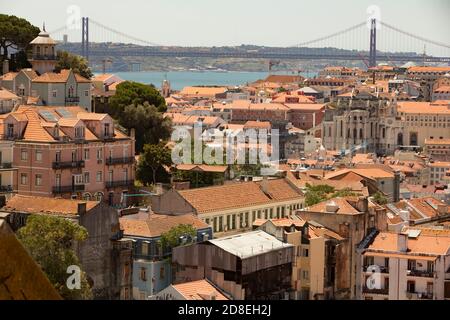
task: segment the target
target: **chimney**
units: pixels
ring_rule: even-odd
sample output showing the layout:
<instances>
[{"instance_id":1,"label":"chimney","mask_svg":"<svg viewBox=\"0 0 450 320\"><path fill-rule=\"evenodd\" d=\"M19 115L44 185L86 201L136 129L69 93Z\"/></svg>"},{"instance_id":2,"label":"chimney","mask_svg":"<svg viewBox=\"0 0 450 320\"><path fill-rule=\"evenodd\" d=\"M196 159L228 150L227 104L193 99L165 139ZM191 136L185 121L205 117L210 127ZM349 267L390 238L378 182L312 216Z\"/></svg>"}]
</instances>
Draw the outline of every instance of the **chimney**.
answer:
<instances>
[{"instance_id":1,"label":"chimney","mask_svg":"<svg viewBox=\"0 0 450 320\"><path fill-rule=\"evenodd\" d=\"M394 176L394 183L393 198L393 202L395 203L400 201L400 175L401 175L400 171L395 171Z\"/></svg>"},{"instance_id":2,"label":"chimney","mask_svg":"<svg viewBox=\"0 0 450 320\"><path fill-rule=\"evenodd\" d=\"M449 214L448 207L448 205L444 204L439 204L437 207L438 215L444 215Z\"/></svg>"},{"instance_id":3,"label":"chimney","mask_svg":"<svg viewBox=\"0 0 450 320\"><path fill-rule=\"evenodd\" d=\"M267 195L269 194L268 187L268 180L267 176L264 176L262 181L260 185L261 186L261 190Z\"/></svg>"},{"instance_id":4,"label":"chimney","mask_svg":"<svg viewBox=\"0 0 450 320\"><path fill-rule=\"evenodd\" d=\"M408 234L403 233L399 233L397 239L397 251L404 252L406 252L408 248Z\"/></svg>"},{"instance_id":5,"label":"chimney","mask_svg":"<svg viewBox=\"0 0 450 320\"><path fill-rule=\"evenodd\" d=\"M5 74L9 72L9 60L5 59L3 62L2 68L3 74Z\"/></svg>"},{"instance_id":6,"label":"chimney","mask_svg":"<svg viewBox=\"0 0 450 320\"><path fill-rule=\"evenodd\" d=\"M85 214L86 212L86 202L79 202L77 208L77 214L80 216Z\"/></svg>"},{"instance_id":7,"label":"chimney","mask_svg":"<svg viewBox=\"0 0 450 320\"><path fill-rule=\"evenodd\" d=\"M131 128L130 131L130 137L133 139L135 139L135 128Z\"/></svg>"},{"instance_id":8,"label":"chimney","mask_svg":"<svg viewBox=\"0 0 450 320\"><path fill-rule=\"evenodd\" d=\"M410 220L410 214L408 210L402 210L399 212L399 216L406 222L409 222Z\"/></svg>"}]
</instances>

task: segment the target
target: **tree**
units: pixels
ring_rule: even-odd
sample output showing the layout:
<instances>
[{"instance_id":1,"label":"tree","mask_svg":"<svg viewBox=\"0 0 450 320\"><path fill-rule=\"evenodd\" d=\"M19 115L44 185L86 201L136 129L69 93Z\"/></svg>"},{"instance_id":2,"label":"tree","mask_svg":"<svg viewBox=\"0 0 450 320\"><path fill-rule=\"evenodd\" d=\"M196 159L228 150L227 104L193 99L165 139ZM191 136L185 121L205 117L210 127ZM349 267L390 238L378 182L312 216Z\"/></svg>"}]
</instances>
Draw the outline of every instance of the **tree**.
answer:
<instances>
[{"instance_id":1,"label":"tree","mask_svg":"<svg viewBox=\"0 0 450 320\"><path fill-rule=\"evenodd\" d=\"M81 273L81 289L74 289L72 290L67 287L66 282L70 274L67 273L67 268L73 265L80 266L79 260L73 248L75 242L84 241L87 237L87 229L66 219L42 215L32 215L27 218L27 224L18 231L18 238L33 258L42 268L51 282L63 298L68 299L92 299L92 293L87 281L85 273Z\"/></svg>"},{"instance_id":2,"label":"tree","mask_svg":"<svg viewBox=\"0 0 450 320\"><path fill-rule=\"evenodd\" d=\"M8 59L8 54L9 48L18 51L22 51L26 52L30 42L36 37L37 37L40 31L39 28L34 26L26 20L15 16L11 15L0 14L0 47L2 50L2 60Z\"/></svg>"},{"instance_id":3,"label":"tree","mask_svg":"<svg viewBox=\"0 0 450 320\"><path fill-rule=\"evenodd\" d=\"M180 238L184 237L186 239L186 243L192 243L197 232L195 228L191 225L187 224L181 224L174 227L165 233L161 234L161 243L164 248L173 248L179 246L181 242Z\"/></svg>"},{"instance_id":4,"label":"tree","mask_svg":"<svg viewBox=\"0 0 450 320\"><path fill-rule=\"evenodd\" d=\"M134 106L135 105L130 105L125 108L122 114L118 119L118 123L125 128L129 130L133 128L135 129L136 141L136 152L142 152L144 144L157 144L162 140L168 139L171 135L172 127L170 118L164 118L162 114L158 112L156 108L147 102L142 105Z\"/></svg>"},{"instance_id":5,"label":"tree","mask_svg":"<svg viewBox=\"0 0 450 320\"><path fill-rule=\"evenodd\" d=\"M70 53L66 51L57 51L57 63L55 67L55 71L58 72L63 69L72 69L74 73L77 73L86 78L89 79L94 75L89 67L87 60L83 57L76 55Z\"/></svg>"},{"instance_id":6,"label":"tree","mask_svg":"<svg viewBox=\"0 0 450 320\"><path fill-rule=\"evenodd\" d=\"M165 100L155 88L151 85L146 85L141 83L129 81L125 81L116 86L116 93L110 99L111 116L117 119L120 119L126 108L131 105L135 106L144 105L145 102L156 107L159 112L165 112L167 108L166 105Z\"/></svg>"},{"instance_id":7,"label":"tree","mask_svg":"<svg viewBox=\"0 0 450 320\"><path fill-rule=\"evenodd\" d=\"M136 176L145 186L151 183L155 184L157 180L156 178L158 170L164 170L164 166L169 166L172 164L171 157L171 152L169 148L165 146L164 142L160 142L159 144L147 144L144 146L144 150L139 159L139 160L136 172Z\"/></svg>"},{"instance_id":8,"label":"tree","mask_svg":"<svg viewBox=\"0 0 450 320\"><path fill-rule=\"evenodd\" d=\"M388 200L384 194L379 191L378 191L374 194L373 198L374 202L380 205L384 205L388 203Z\"/></svg>"}]
</instances>

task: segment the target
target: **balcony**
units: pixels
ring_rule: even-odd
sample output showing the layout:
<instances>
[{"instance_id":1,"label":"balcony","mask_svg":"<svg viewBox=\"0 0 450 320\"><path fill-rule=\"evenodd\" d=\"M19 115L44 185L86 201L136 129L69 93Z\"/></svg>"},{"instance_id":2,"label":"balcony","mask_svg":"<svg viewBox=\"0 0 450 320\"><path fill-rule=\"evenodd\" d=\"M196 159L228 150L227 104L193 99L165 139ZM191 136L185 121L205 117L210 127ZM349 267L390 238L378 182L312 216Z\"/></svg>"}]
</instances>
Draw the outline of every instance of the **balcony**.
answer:
<instances>
[{"instance_id":1,"label":"balcony","mask_svg":"<svg viewBox=\"0 0 450 320\"><path fill-rule=\"evenodd\" d=\"M414 269L412 270L408 270L407 273L408 276L419 277L424 277L433 278L434 276L434 272L432 271L422 270L418 270Z\"/></svg>"},{"instance_id":2,"label":"balcony","mask_svg":"<svg viewBox=\"0 0 450 320\"><path fill-rule=\"evenodd\" d=\"M363 293L368 294L374 294L387 295L389 294L389 290L388 288L378 289L370 289L366 287L363 287Z\"/></svg>"},{"instance_id":3,"label":"balcony","mask_svg":"<svg viewBox=\"0 0 450 320\"><path fill-rule=\"evenodd\" d=\"M56 55L39 55L35 54L31 56L31 60L50 60L48 61L54 60L58 60L58 59Z\"/></svg>"},{"instance_id":4,"label":"balcony","mask_svg":"<svg viewBox=\"0 0 450 320\"><path fill-rule=\"evenodd\" d=\"M381 273L389 273L389 267L384 266L374 266L377 267L379 268ZM372 270L368 271L369 266L370 267L375 267L373 266L375 265L365 265L363 268L364 272L372 272Z\"/></svg>"},{"instance_id":5,"label":"balcony","mask_svg":"<svg viewBox=\"0 0 450 320\"><path fill-rule=\"evenodd\" d=\"M61 161L53 162L52 164L52 168L55 169L60 169L79 168L84 168L85 164L86 163L82 160L80 161L75 161L59 162Z\"/></svg>"},{"instance_id":6,"label":"balcony","mask_svg":"<svg viewBox=\"0 0 450 320\"><path fill-rule=\"evenodd\" d=\"M421 292L423 293L417 292L407 292L406 295L407 299L414 300L432 300L433 298L433 293Z\"/></svg>"},{"instance_id":7,"label":"balcony","mask_svg":"<svg viewBox=\"0 0 450 320\"><path fill-rule=\"evenodd\" d=\"M124 187L130 187L134 185L134 181L130 180L125 180L123 181L110 181L106 182L106 188L111 189L109 188Z\"/></svg>"},{"instance_id":8,"label":"balcony","mask_svg":"<svg viewBox=\"0 0 450 320\"><path fill-rule=\"evenodd\" d=\"M117 158L107 158L106 160L106 164L108 165L125 164L133 164L135 160L135 158L133 157L121 157Z\"/></svg>"},{"instance_id":9,"label":"balcony","mask_svg":"<svg viewBox=\"0 0 450 320\"><path fill-rule=\"evenodd\" d=\"M17 190L17 186L7 185L3 185L1 186L0 187L0 193L10 193L14 191L15 190Z\"/></svg>"},{"instance_id":10,"label":"balcony","mask_svg":"<svg viewBox=\"0 0 450 320\"><path fill-rule=\"evenodd\" d=\"M78 96L74 96L70 97L65 97L65 102L68 103L79 103L80 99L80 97Z\"/></svg>"},{"instance_id":11,"label":"balcony","mask_svg":"<svg viewBox=\"0 0 450 320\"><path fill-rule=\"evenodd\" d=\"M12 167L12 163L8 162L4 162L0 164L0 169L11 169Z\"/></svg>"},{"instance_id":12,"label":"balcony","mask_svg":"<svg viewBox=\"0 0 450 320\"><path fill-rule=\"evenodd\" d=\"M70 185L68 186L56 186L52 188L52 193L55 194L60 194L69 193L80 192L85 190L85 186L83 185Z\"/></svg>"}]
</instances>

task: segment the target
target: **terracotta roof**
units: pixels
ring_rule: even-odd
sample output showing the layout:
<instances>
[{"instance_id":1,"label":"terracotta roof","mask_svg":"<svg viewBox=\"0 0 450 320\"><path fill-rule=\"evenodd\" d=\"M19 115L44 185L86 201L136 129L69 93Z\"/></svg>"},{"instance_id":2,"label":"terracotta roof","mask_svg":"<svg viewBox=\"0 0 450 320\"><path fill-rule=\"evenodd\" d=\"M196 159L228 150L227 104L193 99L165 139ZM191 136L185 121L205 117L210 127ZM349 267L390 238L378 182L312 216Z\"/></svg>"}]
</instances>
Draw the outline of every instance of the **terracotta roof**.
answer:
<instances>
[{"instance_id":1,"label":"terracotta roof","mask_svg":"<svg viewBox=\"0 0 450 320\"><path fill-rule=\"evenodd\" d=\"M5 211L35 213L40 213L62 215L78 215L78 204L82 203L86 203L86 212L97 206L100 203L96 201L85 201L55 198L32 196L16 195L7 201L6 205L1 209Z\"/></svg>"},{"instance_id":2,"label":"terracotta roof","mask_svg":"<svg viewBox=\"0 0 450 320\"><path fill-rule=\"evenodd\" d=\"M0 99L4 100L19 99L19 97L12 92L6 89L2 88L0 88Z\"/></svg>"},{"instance_id":3,"label":"terracotta roof","mask_svg":"<svg viewBox=\"0 0 450 320\"><path fill-rule=\"evenodd\" d=\"M222 173L226 172L228 168L227 166L211 165L207 165L203 164L199 165L193 164L180 164L176 166L177 171L178 170L185 171L194 171L213 172L217 172Z\"/></svg>"},{"instance_id":4,"label":"terracotta roof","mask_svg":"<svg viewBox=\"0 0 450 320\"><path fill-rule=\"evenodd\" d=\"M380 168L361 168L357 169L344 169L336 171L326 175L324 179L331 179L339 177L349 173L352 172L363 177L366 177L371 179L384 178L393 178L394 174Z\"/></svg>"},{"instance_id":5,"label":"terracotta roof","mask_svg":"<svg viewBox=\"0 0 450 320\"><path fill-rule=\"evenodd\" d=\"M103 82L110 78L114 76L113 74L109 74L105 73L106 74L100 74L93 77L92 76L92 81L99 82Z\"/></svg>"},{"instance_id":6,"label":"terracotta roof","mask_svg":"<svg viewBox=\"0 0 450 320\"><path fill-rule=\"evenodd\" d=\"M301 227L305 224L305 220L301 219L302 218L297 219L287 218L280 218L276 219L257 219L253 222L253 226L257 226L257 227L261 226L270 220L275 226L280 227L289 227L293 225L300 227Z\"/></svg>"},{"instance_id":7,"label":"terracotta roof","mask_svg":"<svg viewBox=\"0 0 450 320\"><path fill-rule=\"evenodd\" d=\"M270 75L263 81L267 82L280 83L296 83L300 82L304 79L302 76L294 75Z\"/></svg>"},{"instance_id":8,"label":"terracotta roof","mask_svg":"<svg viewBox=\"0 0 450 320\"><path fill-rule=\"evenodd\" d=\"M333 203L337 205L339 209L335 212L332 213L335 214L351 214L349 215L361 213L356 209L349 203L347 199L339 197L338 198L334 198L320 202L320 203L316 204L305 209L305 211L314 212L331 213L326 210L329 203Z\"/></svg>"},{"instance_id":9,"label":"terracotta roof","mask_svg":"<svg viewBox=\"0 0 450 320\"><path fill-rule=\"evenodd\" d=\"M450 145L450 139L425 139L425 145Z\"/></svg>"},{"instance_id":10,"label":"terracotta roof","mask_svg":"<svg viewBox=\"0 0 450 320\"><path fill-rule=\"evenodd\" d=\"M432 72L445 73L450 72L450 67L437 67L419 66L413 66L409 68L408 67L408 72L416 72L425 73Z\"/></svg>"},{"instance_id":11,"label":"terracotta roof","mask_svg":"<svg viewBox=\"0 0 450 320\"><path fill-rule=\"evenodd\" d=\"M247 121L244 125L244 129L263 129L270 130L271 128L271 123L267 121Z\"/></svg>"},{"instance_id":12,"label":"terracotta roof","mask_svg":"<svg viewBox=\"0 0 450 320\"><path fill-rule=\"evenodd\" d=\"M122 230L124 230L124 235L133 236L146 237L150 238L157 237L175 227L181 224L186 224L191 225L198 230L210 227L195 216L190 214L173 216L156 214L149 214L147 219L143 220L137 220L125 217L120 218L120 225Z\"/></svg>"},{"instance_id":13,"label":"terracotta roof","mask_svg":"<svg viewBox=\"0 0 450 320\"><path fill-rule=\"evenodd\" d=\"M84 120L95 120L100 121L104 119L104 118L108 116L108 114L104 113L92 113L84 112L80 112L75 116L79 119Z\"/></svg>"},{"instance_id":14,"label":"terracotta roof","mask_svg":"<svg viewBox=\"0 0 450 320\"><path fill-rule=\"evenodd\" d=\"M398 103L398 111L402 113L423 114L450 114L450 107L447 105L435 105L429 102L418 102L402 101Z\"/></svg>"},{"instance_id":15,"label":"terracotta roof","mask_svg":"<svg viewBox=\"0 0 450 320\"><path fill-rule=\"evenodd\" d=\"M18 72L9 72L1 76L1 79L4 81L10 81L14 80L14 79L18 74Z\"/></svg>"},{"instance_id":16,"label":"terracotta roof","mask_svg":"<svg viewBox=\"0 0 450 320\"><path fill-rule=\"evenodd\" d=\"M208 281L204 279L205 280L200 280L194 281L178 284L172 285L172 287L188 300L209 300L211 296L214 296L214 300L230 300L225 296L223 295L221 291L220 291Z\"/></svg>"},{"instance_id":17,"label":"terracotta roof","mask_svg":"<svg viewBox=\"0 0 450 320\"><path fill-rule=\"evenodd\" d=\"M321 110L325 108L325 106L326 105L322 104L305 103L307 104L298 103L294 104L288 103L283 104L289 108L289 109L294 110L316 111L317 111Z\"/></svg>"},{"instance_id":18,"label":"terracotta roof","mask_svg":"<svg viewBox=\"0 0 450 320\"><path fill-rule=\"evenodd\" d=\"M42 83L63 83L67 82L69 76L72 71L70 70L64 69L59 72L60 73L51 72L45 73L37 77L32 80L33 82ZM91 81L85 78L78 74L74 73L75 78L78 83L90 83Z\"/></svg>"},{"instance_id":19,"label":"terracotta roof","mask_svg":"<svg viewBox=\"0 0 450 320\"><path fill-rule=\"evenodd\" d=\"M439 93L446 93L450 92L450 86L448 85L444 86L441 86L434 90L434 92Z\"/></svg>"},{"instance_id":20,"label":"terracotta roof","mask_svg":"<svg viewBox=\"0 0 450 320\"><path fill-rule=\"evenodd\" d=\"M408 248L408 254L425 255L429 254L436 255L448 255L450 248L450 236L432 236L419 234L418 238L408 238L407 244ZM397 247L398 240L399 234L386 232L382 232L378 235L377 235L374 241L368 248L370 250L394 252L398 252Z\"/></svg>"},{"instance_id":21,"label":"terracotta roof","mask_svg":"<svg viewBox=\"0 0 450 320\"><path fill-rule=\"evenodd\" d=\"M180 91L179 95L196 96L208 96L215 97L215 95L224 93L228 91L229 90L225 87L197 87L193 86L191 87L187 86L189 87L185 87Z\"/></svg>"},{"instance_id":22,"label":"terracotta roof","mask_svg":"<svg viewBox=\"0 0 450 320\"><path fill-rule=\"evenodd\" d=\"M269 203L302 198L303 196L300 191L295 190L285 179L278 179L276 180L267 180L267 193L264 192L260 182L246 182L227 185L187 190L178 191L180 195L194 207L198 213L203 213L221 210L259 205Z\"/></svg>"}]
</instances>

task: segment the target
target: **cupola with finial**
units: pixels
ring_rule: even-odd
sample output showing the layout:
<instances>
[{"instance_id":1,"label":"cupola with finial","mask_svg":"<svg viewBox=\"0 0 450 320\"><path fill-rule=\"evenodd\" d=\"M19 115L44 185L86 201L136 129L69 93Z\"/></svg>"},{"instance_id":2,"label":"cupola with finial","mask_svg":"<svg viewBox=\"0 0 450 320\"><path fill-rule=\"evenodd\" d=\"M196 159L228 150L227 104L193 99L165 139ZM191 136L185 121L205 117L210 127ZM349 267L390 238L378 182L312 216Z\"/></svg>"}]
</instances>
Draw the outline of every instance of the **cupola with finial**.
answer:
<instances>
[{"instance_id":1,"label":"cupola with finial","mask_svg":"<svg viewBox=\"0 0 450 320\"><path fill-rule=\"evenodd\" d=\"M32 54L29 60L32 65L33 69L40 74L54 71L57 60L55 51L56 41L52 39L45 29L45 22L42 30L36 38L30 42L32 50Z\"/></svg>"}]
</instances>

